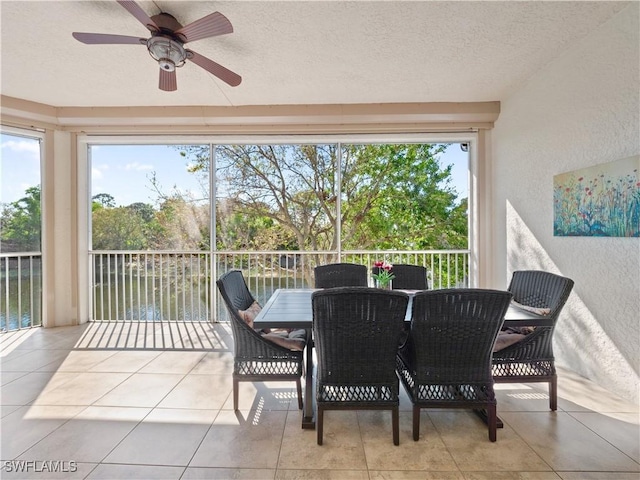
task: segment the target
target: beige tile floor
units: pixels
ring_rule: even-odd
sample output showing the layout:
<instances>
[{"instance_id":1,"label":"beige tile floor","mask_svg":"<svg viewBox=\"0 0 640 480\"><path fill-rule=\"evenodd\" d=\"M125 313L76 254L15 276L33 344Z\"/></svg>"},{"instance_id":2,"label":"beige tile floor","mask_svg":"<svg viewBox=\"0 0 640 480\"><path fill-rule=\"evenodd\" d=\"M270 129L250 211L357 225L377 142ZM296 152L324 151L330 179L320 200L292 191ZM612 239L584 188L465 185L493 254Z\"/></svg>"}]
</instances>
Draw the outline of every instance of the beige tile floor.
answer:
<instances>
[{"instance_id":1,"label":"beige tile floor","mask_svg":"<svg viewBox=\"0 0 640 480\"><path fill-rule=\"evenodd\" d=\"M232 411L232 340L227 324L140 325L123 323L27 330L0 335L1 407L1 478L172 479L230 479L415 480L419 479L494 480L638 480L640 476L640 409L568 371L560 370L558 412L549 412L546 384L497 385L499 415L505 423L495 443L488 442L486 426L468 411L422 410L420 441L414 442L411 436L411 405L401 388L400 446L392 445L390 412L326 412L324 446L317 446L315 431L301 430L293 383L241 384L240 411Z\"/></svg>"}]
</instances>

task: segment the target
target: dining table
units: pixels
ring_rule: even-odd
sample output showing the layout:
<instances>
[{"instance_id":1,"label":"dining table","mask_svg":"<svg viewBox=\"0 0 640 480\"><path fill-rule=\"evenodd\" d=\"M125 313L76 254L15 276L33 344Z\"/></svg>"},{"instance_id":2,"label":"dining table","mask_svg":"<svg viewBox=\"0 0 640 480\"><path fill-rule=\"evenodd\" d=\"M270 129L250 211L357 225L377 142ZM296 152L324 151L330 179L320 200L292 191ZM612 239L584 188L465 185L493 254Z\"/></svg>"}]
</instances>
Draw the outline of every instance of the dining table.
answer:
<instances>
[{"instance_id":1,"label":"dining table","mask_svg":"<svg viewBox=\"0 0 640 480\"><path fill-rule=\"evenodd\" d=\"M283 288L275 290L254 320L254 328L312 329L313 314L311 296L318 289L308 288ZM303 396L303 406L302 429L315 429L314 394L313 367L313 341L310 341L305 350L305 386ZM529 311L512 304L511 303L505 315L503 327L546 326L552 326L552 319ZM407 293L410 298L405 321L410 323L411 317L411 298L418 290L395 290Z\"/></svg>"}]
</instances>

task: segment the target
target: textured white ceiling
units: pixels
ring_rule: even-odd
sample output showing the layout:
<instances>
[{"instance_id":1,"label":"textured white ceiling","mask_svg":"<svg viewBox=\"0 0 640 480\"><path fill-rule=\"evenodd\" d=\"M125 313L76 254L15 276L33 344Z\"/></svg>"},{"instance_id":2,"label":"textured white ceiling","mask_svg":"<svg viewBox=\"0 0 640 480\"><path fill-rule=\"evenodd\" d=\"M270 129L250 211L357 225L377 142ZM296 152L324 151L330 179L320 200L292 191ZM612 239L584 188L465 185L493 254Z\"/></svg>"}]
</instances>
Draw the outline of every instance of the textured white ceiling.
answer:
<instances>
[{"instance_id":1,"label":"textured white ceiling","mask_svg":"<svg viewBox=\"0 0 640 480\"><path fill-rule=\"evenodd\" d=\"M267 1L139 1L140 6L151 16L163 11L173 14L184 26L216 10L224 14L232 23L235 33L190 43L186 46L243 76L239 87L230 87L191 62L177 70L178 91L165 92L158 89L158 67L142 45L85 45L73 39L70 32L93 32L148 37L150 33L116 1L0 1L0 6L1 94L55 106L215 106L419 102L463 102L503 100L545 64L562 54L572 44L624 8L630 2L552 2L374 1L279 2Z\"/></svg>"}]
</instances>

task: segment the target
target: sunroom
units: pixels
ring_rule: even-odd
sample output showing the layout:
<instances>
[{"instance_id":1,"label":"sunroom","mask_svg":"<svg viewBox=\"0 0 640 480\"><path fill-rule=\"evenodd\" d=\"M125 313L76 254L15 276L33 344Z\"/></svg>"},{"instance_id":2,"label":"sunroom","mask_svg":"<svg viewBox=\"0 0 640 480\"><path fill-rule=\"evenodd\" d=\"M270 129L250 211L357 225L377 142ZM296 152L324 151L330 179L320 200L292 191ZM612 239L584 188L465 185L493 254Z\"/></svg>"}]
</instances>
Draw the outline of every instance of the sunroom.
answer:
<instances>
[{"instance_id":1,"label":"sunroom","mask_svg":"<svg viewBox=\"0 0 640 480\"><path fill-rule=\"evenodd\" d=\"M567 404L556 414L605 439L614 453L583 468L587 455L573 452L564 463L525 434L526 417L554 418L536 388L504 391L499 399L518 412L517 399L535 404L532 411L505 417L507 429L535 452L541 463L508 466L499 459L476 468L450 453L452 461L441 469L462 476L474 471L546 471L557 474L581 470L636 475L640 468L638 453L640 251L637 237L559 235L554 229L554 178L562 174L629 159L637 166L640 149L640 12L635 2L136 2L149 17L167 11L183 26L218 10L233 24L233 33L193 41L185 46L240 75L241 83L235 86L190 61L175 70L176 90L158 87L158 66L144 45L85 45L72 36L72 31L149 37L149 30L119 2L1 2L2 68L2 139L24 138L37 144L42 216L41 251L29 252L42 260L41 328L3 333L3 425L27 426L29 413L53 405L38 402L48 393L105 362L128 349L88 349L86 332L105 319L117 326L143 320L143 314L111 315L95 281L96 269L142 264L141 255L159 256L148 265L162 265L162 251L137 251L136 256L110 248L115 263L94 248L92 202L97 186L92 173L100 149L159 146L171 151L191 144L208 152L206 184L209 198L221 198L218 167L225 159L220 146L332 146L336 185L350 174L345 168L349 148L385 145L446 145L464 154L468 225L468 245L448 250L396 247L359 252L338 229L332 248L262 252L286 272L308 255L311 262L346 259L364 263L401 252L430 266L435 285L505 289L515 270L547 270L573 279L576 284L554 333L556 361L573 387L561 389ZM182 407L178 377L169 389L168 378L158 379L170 401L132 406L150 409L148 422L134 415L113 423L133 426L102 450L77 457L85 476L98 473L97 464L114 476L117 468L181 468L175 478L195 478L199 474L226 478L236 463L208 461L196 449L207 433L192 426L216 424L201 412ZM107 408L126 408L105 393L85 402L54 405L62 412L46 435L21 441L1 455L3 460L67 460L63 450L49 458L36 445L47 436L64 435L64 426L97 415L96 428L108 421ZM138 458L116 445L134 441L137 431L162 423L165 414L170 426L181 425L179 418L193 418L187 440L198 444L176 461ZM205 248L179 258L208 279L194 295L214 306L202 316L220 329L214 283L223 253L211 238ZM615 428L636 439L621 443L594 427L609 406L589 407L587 385L616 398ZM258 478L283 478L305 468L291 456L274 454L270 459L247 464ZM225 356L223 352L164 350L156 344L136 354L184 355L167 370L148 370L147 375L189 375L173 367ZM386 464L363 438L366 461L354 460L354 471L405 470L406 461ZM2 142L2 205L16 201L5 193L21 180L10 177L17 167L6 162L17 143ZM291 395L288 387L267 396L260 388L248 410L254 411L262 394L266 410L278 411L277 395ZM129 367L109 380L115 390L131 375L143 375ZM64 360L97 353L88 369ZM285 453L290 447L288 419L280 445ZM205 333L211 348L228 333ZM446 257L447 271L461 265L453 277L437 274ZM220 418L232 425L235 417L226 403ZM38 347L35 335L54 335L45 348ZM10 269L9 253L2 249L3 274ZM215 208L205 221L215 233ZM311 470L330 469L331 462L317 462ZM438 471L425 463L406 470ZM50 346L57 343L70 350L69 357ZM448 419L434 415L434 425L446 426ZM346 472L351 464L346 460L334 469ZM551 427L545 424L540 438L551 436ZM582 411L595 414L593 421L580 417ZM446 432L437 437L448 447Z\"/></svg>"}]
</instances>

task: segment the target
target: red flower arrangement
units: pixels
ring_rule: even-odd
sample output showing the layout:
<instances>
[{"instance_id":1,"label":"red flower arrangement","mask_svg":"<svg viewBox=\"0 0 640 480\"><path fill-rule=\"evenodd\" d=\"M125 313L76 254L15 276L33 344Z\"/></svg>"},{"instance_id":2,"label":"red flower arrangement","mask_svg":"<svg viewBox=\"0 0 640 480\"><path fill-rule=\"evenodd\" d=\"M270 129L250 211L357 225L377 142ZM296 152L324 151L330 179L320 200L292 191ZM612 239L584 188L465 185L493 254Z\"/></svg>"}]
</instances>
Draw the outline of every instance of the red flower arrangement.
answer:
<instances>
[{"instance_id":1,"label":"red flower arrangement","mask_svg":"<svg viewBox=\"0 0 640 480\"><path fill-rule=\"evenodd\" d=\"M393 265L383 261L375 261L373 265L376 270L373 271L378 273L372 273L372 277L376 280L376 286L379 288L387 288L388 286L395 277L392 271L393 269Z\"/></svg>"}]
</instances>

